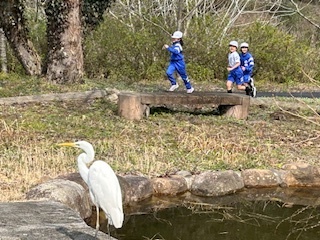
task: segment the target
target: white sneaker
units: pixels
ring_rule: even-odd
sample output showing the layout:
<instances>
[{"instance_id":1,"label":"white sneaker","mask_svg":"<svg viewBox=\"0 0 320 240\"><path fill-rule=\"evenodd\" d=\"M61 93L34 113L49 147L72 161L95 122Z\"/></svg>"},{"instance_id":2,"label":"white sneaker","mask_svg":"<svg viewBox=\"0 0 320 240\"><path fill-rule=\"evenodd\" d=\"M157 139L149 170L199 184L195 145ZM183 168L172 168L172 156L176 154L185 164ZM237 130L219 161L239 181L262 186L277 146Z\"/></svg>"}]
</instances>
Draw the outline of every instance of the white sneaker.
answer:
<instances>
[{"instance_id":1,"label":"white sneaker","mask_svg":"<svg viewBox=\"0 0 320 240\"><path fill-rule=\"evenodd\" d=\"M193 86L191 89L187 89L187 93L192 93L194 90Z\"/></svg>"},{"instance_id":2,"label":"white sneaker","mask_svg":"<svg viewBox=\"0 0 320 240\"><path fill-rule=\"evenodd\" d=\"M252 88L255 87L254 84L254 80L251 76L249 83L249 84Z\"/></svg>"},{"instance_id":3,"label":"white sneaker","mask_svg":"<svg viewBox=\"0 0 320 240\"><path fill-rule=\"evenodd\" d=\"M177 84L173 85L172 85L169 90L170 91L174 91L180 86Z\"/></svg>"},{"instance_id":4,"label":"white sneaker","mask_svg":"<svg viewBox=\"0 0 320 240\"><path fill-rule=\"evenodd\" d=\"M254 99L256 96L257 92L256 87L252 87L252 95L251 95Z\"/></svg>"}]
</instances>

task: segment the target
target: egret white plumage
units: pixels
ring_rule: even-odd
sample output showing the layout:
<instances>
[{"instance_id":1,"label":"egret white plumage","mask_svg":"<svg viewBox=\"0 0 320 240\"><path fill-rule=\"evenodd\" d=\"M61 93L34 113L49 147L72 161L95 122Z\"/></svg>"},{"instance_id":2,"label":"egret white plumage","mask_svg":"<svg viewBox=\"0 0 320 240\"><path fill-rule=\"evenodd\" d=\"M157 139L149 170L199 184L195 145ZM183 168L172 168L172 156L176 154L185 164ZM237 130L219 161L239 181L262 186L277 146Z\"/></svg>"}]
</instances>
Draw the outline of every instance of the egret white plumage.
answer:
<instances>
[{"instance_id":1,"label":"egret white plumage","mask_svg":"<svg viewBox=\"0 0 320 240\"><path fill-rule=\"evenodd\" d=\"M122 202L122 197L120 185L118 179L116 175L112 169L106 162L99 160L94 161L95 152L92 145L85 141L79 141L75 142L69 142L57 144L60 146L67 146L76 147L81 149L85 152L79 155L77 159L78 166L79 172L82 178L88 186L90 195L92 202L96 205L97 214L96 231L95 236L97 237L100 225L99 222L99 207L103 210L108 220L108 224L112 225L116 228L121 228L123 223L124 218ZM86 165L93 162L89 169Z\"/></svg>"}]
</instances>

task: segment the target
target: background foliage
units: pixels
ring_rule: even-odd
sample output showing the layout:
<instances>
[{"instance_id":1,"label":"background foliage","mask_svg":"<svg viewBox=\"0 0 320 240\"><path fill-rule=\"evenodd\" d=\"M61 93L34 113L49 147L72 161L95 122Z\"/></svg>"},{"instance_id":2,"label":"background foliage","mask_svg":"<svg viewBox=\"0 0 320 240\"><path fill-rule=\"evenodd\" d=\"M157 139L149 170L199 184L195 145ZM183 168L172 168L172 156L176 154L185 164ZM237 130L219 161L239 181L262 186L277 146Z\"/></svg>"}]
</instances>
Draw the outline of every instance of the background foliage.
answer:
<instances>
[{"instance_id":1,"label":"background foliage","mask_svg":"<svg viewBox=\"0 0 320 240\"><path fill-rule=\"evenodd\" d=\"M223 81L227 74L226 70L228 47L229 41L234 39L240 42L244 41L249 42L251 52L255 58L256 65L255 70L255 76L258 81L268 81L280 83L306 80L301 71L310 72L316 80L320 80L317 69L320 59L314 48L303 41L297 39L292 35L280 30L274 26L256 22L248 26L244 32L241 28L232 30L220 45L214 27L196 20L190 24L188 34L184 38L184 49L189 75L198 82L218 79ZM135 32L111 18L107 18L94 33L86 39L86 69L89 77L106 77L113 76L125 80L137 81L143 79L156 80L164 76L166 65L170 54L161 49L163 44L170 41L169 36L153 26ZM214 17L209 17L208 23L214 22Z\"/></svg>"},{"instance_id":2,"label":"background foliage","mask_svg":"<svg viewBox=\"0 0 320 240\"><path fill-rule=\"evenodd\" d=\"M165 71L169 58L169 53L162 49L163 44L170 43L170 34L179 28L185 33L184 40L185 44L184 48L189 76L196 82L217 81L224 81L227 73L226 69L228 48L229 41L234 40L248 42L256 63L254 75L257 82L294 83L308 80L301 70L320 82L320 72L318 68L320 60L317 50L319 35L319 30L304 18L294 12L287 12L292 6L291 1L279 1L282 5L276 8L272 1L260 1L238 0L227 3L223 1L203 1L189 0L182 6L180 1L157 1L137 0L126 2L118 1L112 4L110 9L102 15L101 9L105 8L104 4L109 5L112 1L105 2L97 1L93 4L88 0L83 2L83 8L89 9L83 18L87 25L84 31L85 70L88 78L114 80L130 83L144 81L156 82L160 80L166 79ZM41 57L45 59L46 47L46 20L38 9L27 8L27 17L30 29L30 36ZM320 7L317 1L312 1L301 8L303 12L312 16L314 22L318 22L317 11ZM8 67L11 72L21 73L22 69L9 50L9 55Z\"/></svg>"}]
</instances>

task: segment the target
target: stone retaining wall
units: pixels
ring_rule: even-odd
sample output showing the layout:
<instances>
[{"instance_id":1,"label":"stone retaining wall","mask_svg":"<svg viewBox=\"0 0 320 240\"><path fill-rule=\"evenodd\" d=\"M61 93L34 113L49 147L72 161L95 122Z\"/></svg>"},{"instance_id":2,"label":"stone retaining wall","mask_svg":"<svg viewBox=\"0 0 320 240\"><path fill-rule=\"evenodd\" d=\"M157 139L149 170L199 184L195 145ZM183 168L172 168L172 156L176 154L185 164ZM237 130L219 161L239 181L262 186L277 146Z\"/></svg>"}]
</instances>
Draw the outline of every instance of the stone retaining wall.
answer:
<instances>
[{"instance_id":1,"label":"stone retaining wall","mask_svg":"<svg viewBox=\"0 0 320 240\"><path fill-rule=\"evenodd\" d=\"M320 187L320 168L304 163L294 163L285 165L279 170L253 169L249 169L241 171L234 171L230 170L224 171L207 171L194 175L186 171L181 171L169 176L149 179L143 176L127 175L118 177L122 190L124 205L129 205L146 199L156 195L164 195L173 196L188 192L193 195L203 197L210 197L228 195L242 190L246 188L261 188L280 187L284 188L293 187ZM26 199L31 200L52 200L64 203L79 213L83 219L90 217L91 215L92 204L89 199L87 187L78 173L60 177L41 184L31 189L26 195Z\"/></svg>"}]
</instances>

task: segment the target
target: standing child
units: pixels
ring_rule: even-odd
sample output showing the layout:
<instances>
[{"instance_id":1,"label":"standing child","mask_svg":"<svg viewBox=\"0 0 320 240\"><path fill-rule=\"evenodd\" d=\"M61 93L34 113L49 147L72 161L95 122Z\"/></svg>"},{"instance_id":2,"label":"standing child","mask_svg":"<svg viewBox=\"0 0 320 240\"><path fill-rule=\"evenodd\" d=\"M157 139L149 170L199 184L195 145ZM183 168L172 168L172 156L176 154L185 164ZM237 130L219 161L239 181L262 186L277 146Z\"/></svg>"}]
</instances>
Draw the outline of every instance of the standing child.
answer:
<instances>
[{"instance_id":1,"label":"standing child","mask_svg":"<svg viewBox=\"0 0 320 240\"><path fill-rule=\"evenodd\" d=\"M169 65L166 72L168 78L171 84L169 91L175 91L179 86L174 77L174 72L177 71L177 72L181 77L184 82L185 86L187 90L187 93L192 93L194 90L187 75L182 46L183 46L182 36L183 36L182 32L178 31L177 31L175 32L174 32L171 38L172 38L172 45L170 46L169 47L166 43L163 48L168 50L171 54L171 57Z\"/></svg>"},{"instance_id":2,"label":"standing child","mask_svg":"<svg viewBox=\"0 0 320 240\"><path fill-rule=\"evenodd\" d=\"M238 89L241 90L245 90L248 96L251 90L250 86L245 86L244 83L243 76L243 72L240 66L240 57L237 51L238 46L238 42L236 41L231 41L229 44L229 51L230 51L228 55L228 65L227 69L229 73L227 79L226 88L227 86L227 91L228 93L232 93L232 86L234 82L236 84Z\"/></svg>"},{"instance_id":3,"label":"standing child","mask_svg":"<svg viewBox=\"0 0 320 240\"><path fill-rule=\"evenodd\" d=\"M254 66L254 59L250 52L248 51L249 46L248 43L244 42L240 44L240 51L241 49L240 58L241 63L240 65L243 72L243 77L245 85L251 87L252 92L251 90L250 94L252 97L256 97L256 88L254 85L254 81L252 77L253 70Z\"/></svg>"}]
</instances>

